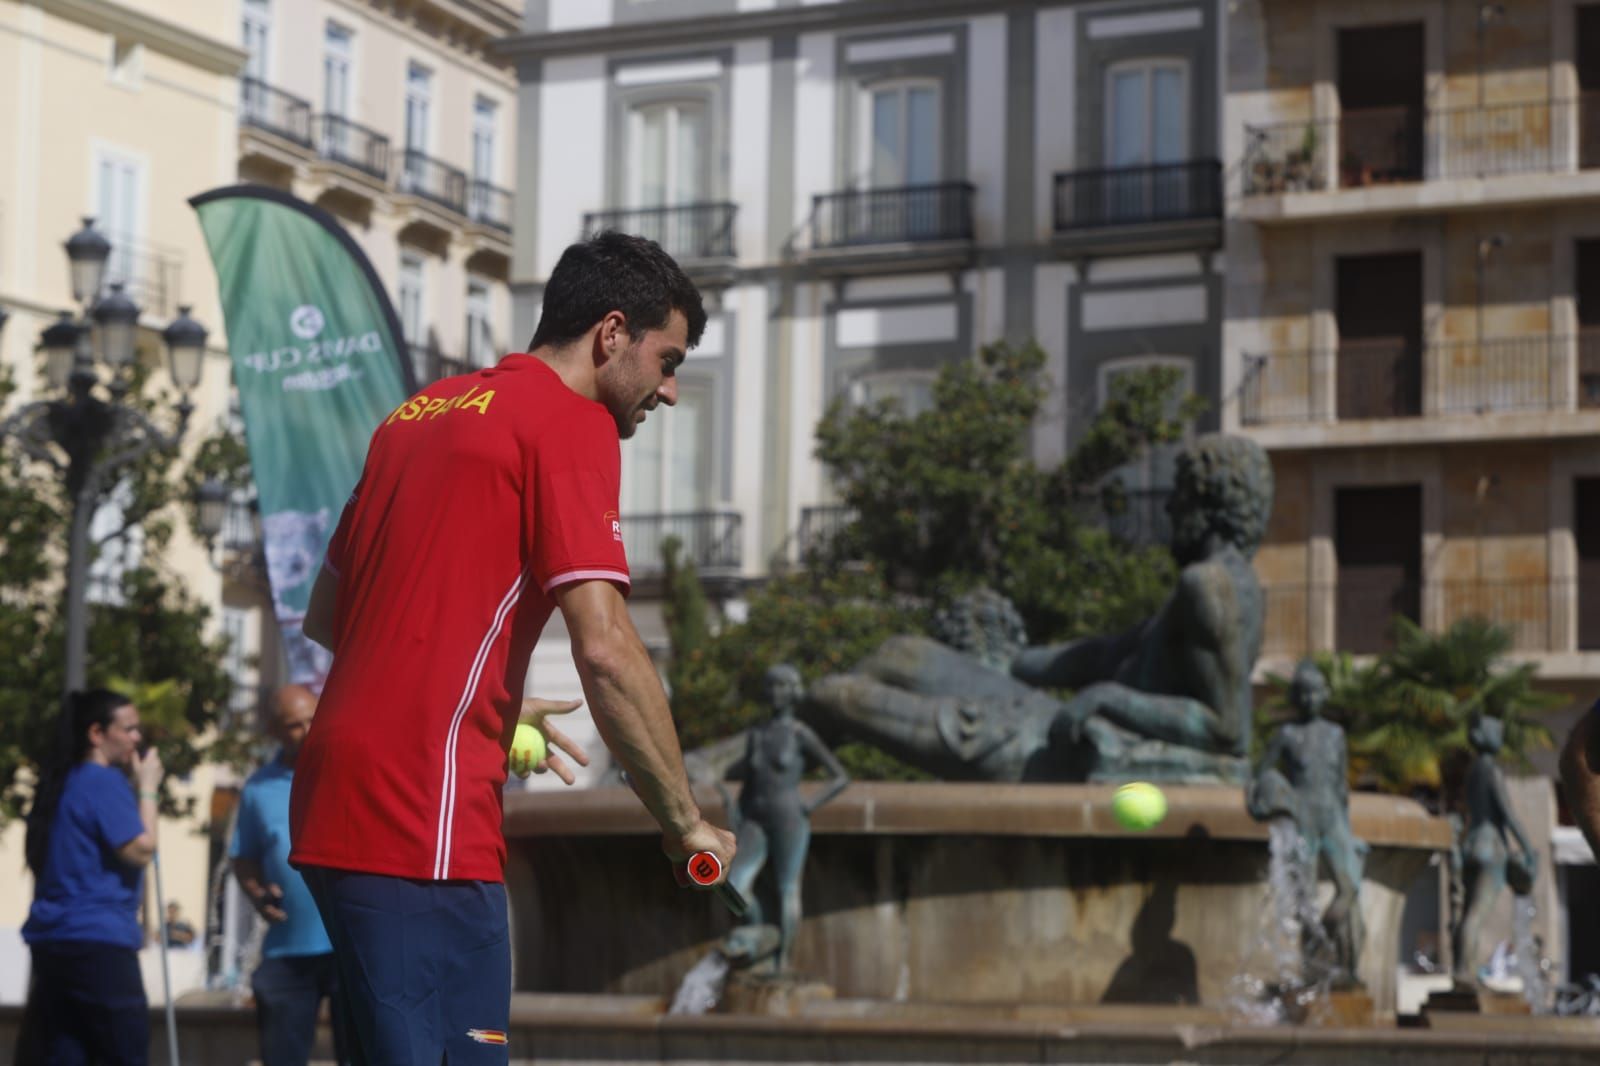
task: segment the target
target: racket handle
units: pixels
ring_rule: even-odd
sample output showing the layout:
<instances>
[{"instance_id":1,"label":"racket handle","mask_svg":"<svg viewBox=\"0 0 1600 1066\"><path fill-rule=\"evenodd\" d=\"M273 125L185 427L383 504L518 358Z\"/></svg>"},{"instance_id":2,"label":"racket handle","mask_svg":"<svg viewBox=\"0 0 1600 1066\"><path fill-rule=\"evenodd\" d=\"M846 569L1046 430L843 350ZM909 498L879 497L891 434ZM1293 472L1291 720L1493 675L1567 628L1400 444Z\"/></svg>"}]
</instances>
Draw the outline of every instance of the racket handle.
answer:
<instances>
[{"instance_id":1,"label":"racket handle","mask_svg":"<svg viewBox=\"0 0 1600 1066\"><path fill-rule=\"evenodd\" d=\"M718 878L722 876L723 866L720 860L712 851L702 851L691 856L685 865L685 872L689 880L703 887L715 885L714 890L727 908L736 917L742 917L748 912L748 903L736 887L725 881L717 885Z\"/></svg>"}]
</instances>

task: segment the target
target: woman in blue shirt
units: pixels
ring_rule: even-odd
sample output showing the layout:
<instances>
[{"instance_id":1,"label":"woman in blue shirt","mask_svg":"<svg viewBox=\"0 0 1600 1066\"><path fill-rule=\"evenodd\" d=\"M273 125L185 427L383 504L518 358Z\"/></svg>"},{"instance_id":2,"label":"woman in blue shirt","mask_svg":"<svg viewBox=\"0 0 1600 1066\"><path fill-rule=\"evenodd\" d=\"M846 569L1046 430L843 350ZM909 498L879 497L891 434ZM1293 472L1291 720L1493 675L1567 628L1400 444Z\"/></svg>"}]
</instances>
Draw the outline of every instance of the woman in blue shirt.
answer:
<instances>
[{"instance_id":1,"label":"woman in blue shirt","mask_svg":"<svg viewBox=\"0 0 1600 1066\"><path fill-rule=\"evenodd\" d=\"M143 1066L147 1061L150 1019L137 956L143 938L137 916L143 868L155 854L158 790L165 770L155 749L141 757L138 709L123 695L102 689L72 693L64 708L54 761L44 768L27 821L26 858L36 880L34 900L22 933L32 953L33 979L30 1013L46 1062L52 1066L95 1061ZM137 799L127 777L130 769L137 784Z\"/></svg>"}]
</instances>

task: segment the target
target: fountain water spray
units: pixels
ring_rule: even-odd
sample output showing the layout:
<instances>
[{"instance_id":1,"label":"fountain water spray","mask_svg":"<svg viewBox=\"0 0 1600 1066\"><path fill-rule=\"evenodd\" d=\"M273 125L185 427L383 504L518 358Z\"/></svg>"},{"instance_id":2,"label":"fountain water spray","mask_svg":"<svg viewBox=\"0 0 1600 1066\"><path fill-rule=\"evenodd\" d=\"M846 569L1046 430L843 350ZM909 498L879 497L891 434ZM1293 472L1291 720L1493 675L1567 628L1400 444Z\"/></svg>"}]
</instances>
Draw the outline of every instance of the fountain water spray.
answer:
<instances>
[{"instance_id":1,"label":"fountain water spray","mask_svg":"<svg viewBox=\"0 0 1600 1066\"><path fill-rule=\"evenodd\" d=\"M720 950L713 949L686 973L670 1005L668 1013L697 1015L709 1013L721 999L730 966L729 961Z\"/></svg>"},{"instance_id":2,"label":"fountain water spray","mask_svg":"<svg viewBox=\"0 0 1600 1066\"><path fill-rule=\"evenodd\" d=\"M1291 818L1274 818L1269 825L1268 905L1264 910L1255 948L1248 954L1245 970L1231 981L1227 1001L1231 1011L1249 1024L1266 1025L1303 1021L1319 1002L1324 1001L1332 983L1334 950L1316 912L1316 868L1306 842Z\"/></svg>"}]
</instances>

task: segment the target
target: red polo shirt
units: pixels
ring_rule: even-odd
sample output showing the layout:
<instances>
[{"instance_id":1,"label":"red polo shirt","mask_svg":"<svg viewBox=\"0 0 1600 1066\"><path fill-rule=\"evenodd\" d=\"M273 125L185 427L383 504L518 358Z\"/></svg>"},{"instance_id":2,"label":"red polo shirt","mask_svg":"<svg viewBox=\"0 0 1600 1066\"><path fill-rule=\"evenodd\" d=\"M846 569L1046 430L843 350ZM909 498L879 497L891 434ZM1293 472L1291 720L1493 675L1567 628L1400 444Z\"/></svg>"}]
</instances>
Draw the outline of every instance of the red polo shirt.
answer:
<instances>
[{"instance_id":1,"label":"red polo shirt","mask_svg":"<svg viewBox=\"0 0 1600 1066\"><path fill-rule=\"evenodd\" d=\"M504 860L501 793L530 653L553 608L550 591L562 583L598 578L629 586L618 514L620 462L617 428L606 408L569 390L547 364L526 354L511 354L495 367L433 384L398 408L374 434L360 482L344 509L324 565L339 580L335 624L337 652L310 731L297 761L291 800L292 862L421 879L502 881Z\"/></svg>"}]
</instances>

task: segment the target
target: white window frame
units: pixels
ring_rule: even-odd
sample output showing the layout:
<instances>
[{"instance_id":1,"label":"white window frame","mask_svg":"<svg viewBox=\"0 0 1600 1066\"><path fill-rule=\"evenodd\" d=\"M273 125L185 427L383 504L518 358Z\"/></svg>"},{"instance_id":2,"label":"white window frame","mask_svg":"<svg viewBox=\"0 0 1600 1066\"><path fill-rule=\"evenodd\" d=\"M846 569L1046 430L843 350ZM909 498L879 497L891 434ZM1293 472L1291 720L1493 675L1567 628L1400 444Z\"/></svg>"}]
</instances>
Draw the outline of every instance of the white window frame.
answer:
<instances>
[{"instance_id":1,"label":"white window frame","mask_svg":"<svg viewBox=\"0 0 1600 1066\"><path fill-rule=\"evenodd\" d=\"M1161 367L1174 368L1183 372L1177 394L1179 401L1194 391L1194 359L1187 356L1147 354L1115 358L1100 365L1097 372L1096 411L1103 409L1109 399L1112 379L1122 373ZM1155 467L1155 454L1153 449L1147 451L1139 458L1119 468L1111 476L1125 475L1124 479L1130 489L1159 488ZM1182 440L1186 443L1194 438L1194 425L1192 421L1185 425Z\"/></svg>"},{"instance_id":2,"label":"white window frame","mask_svg":"<svg viewBox=\"0 0 1600 1066\"><path fill-rule=\"evenodd\" d=\"M112 244L111 257L108 261L105 282L107 288L112 281L123 281L131 290L139 280L139 264L135 257L136 251L143 243L148 221L149 164L144 154L92 139L89 202L85 214L96 219L96 227ZM108 219L102 208L105 191L102 174L106 164L116 167L125 167L133 172L134 195L130 219Z\"/></svg>"},{"instance_id":3,"label":"white window frame","mask_svg":"<svg viewBox=\"0 0 1600 1066\"><path fill-rule=\"evenodd\" d=\"M939 374L939 370L922 368L889 369L867 368L852 376L846 387L846 395L850 404L855 407L863 407L873 402L866 394L869 387L887 385L892 389L896 385L915 382L924 384L928 392L928 405L924 407L900 403L900 414L909 419L932 409L933 401L932 391Z\"/></svg>"},{"instance_id":4,"label":"white window frame","mask_svg":"<svg viewBox=\"0 0 1600 1066\"><path fill-rule=\"evenodd\" d=\"M322 97L323 111L351 121L355 120L357 110L356 103L359 95L356 91L359 81L357 74L357 53L355 29L335 19L328 19L324 22L323 45L323 76ZM345 97L342 110L334 110L330 105L330 66L337 61L343 61L345 77ZM343 34L343 52L334 43L338 34Z\"/></svg>"},{"instance_id":5,"label":"white window frame","mask_svg":"<svg viewBox=\"0 0 1600 1066\"><path fill-rule=\"evenodd\" d=\"M707 398L705 434L704 469L705 483L697 488L703 490L704 499L699 501L683 501L675 499L670 457L683 427L676 421L672 412L659 407L648 415L647 421L659 420L658 429L661 435L660 466L658 473L658 507L652 511L629 510L633 495L633 482L639 475L636 467L639 448L623 448L623 515L666 514L685 514L716 510L718 506L716 456L717 430L721 420L719 410L720 388L715 374L688 373L680 366L677 372L682 396L685 387L702 392Z\"/></svg>"},{"instance_id":6,"label":"white window frame","mask_svg":"<svg viewBox=\"0 0 1600 1066\"><path fill-rule=\"evenodd\" d=\"M404 250L399 257L396 290L398 307L402 328L408 334L404 339L408 345L426 345L429 318L427 264L426 256ZM416 280L416 323L406 322L406 295L409 280L413 275ZM416 336L408 335L414 325Z\"/></svg>"},{"instance_id":7,"label":"white window frame","mask_svg":"<svg viewBox=\"0 0 1600 1066\"><path fill-rule=\"evenodd\" d=\"M466 358L469 365L477 367L492 366L496 361L493 315L494 302L492 289L488 282L475 278L469 278L466 296ZM481 351L477 339L481 327Z\"/></svg>"},{"instance_id":8,"label":"white window frame","mask_svg":"<svg viewBox=\"0 0 1600 1066\"><path fill-rule=\"evenodd\" d=\"M433 112L435 71L422 63L412 60L407 63L404 86L403 133L405 149L415 150L431 157L434 132ZM412 138L414 129L411 116L413 104L420 105L422 113L420 141L414 142Z\"/></svg>"},{"instance_id":9,"label":"white window frame","mask_svg":"<svg viewBox=\"0 0 1600 1066\"><path fill-rule=\"evenodd\" d=\"M273 15L270 0L241 0L241 44L248 56L242 77L251 78L270 84L272 68ZM248 27L252 25L259 30L265 46L259 53L252 49Z\"/></svg>"},{"instance_id":10,"label":"white window frame","mask_svg":"<svg viewBox=\"0 0 1600 1066\"><path fill-rule=\"evenodd\" d=\"M945 129L945 111L947 87L943 79L936 77L910 77L878 80L862 83L857 94L857 123L855 153L855 172L859 185L864 188L893 188L908 185L909 181L903 170L899 181L892 185L876 186L873 170L873 100L879 92L898 92L901 96L900 121L901 149L909 147L909 107L905 102L910 91L916 89L932 89L935 94L935 141L932 154L938 171L930 183L936 184L947 179L944 149L948 133Z\"/></svg>"},{"instance_id":11,"label":"white window frame","mask_svg":"<svg viewBox=\"0 0 1600 1066\"><path fill-rule=\"evenodd\" d=\"M1144 158L1142 162L1126 166L1155 166L1154 155L1155 130L1154 73L1160 69L1176 69L1182 77L1184 115L1182 123L1183 143L1175 162L1187 161L1193 149L1193 133L1190 120L1192 113L1192 80L1189 61L1178 56L1147 56L1113 63L1105 67L1104 84L1102 158L1107 169L1113 166L1112 138L1115 134L1115 99L1113 85L1118 75L1134 71L1143 72L1146 88L1146 109L1144 135Z\"/></svg>"},{"instance_id":12,"label":"white window frame","mask_svg":"<svg viewBox=\"0 0 1600 1066\"><path fill-rule=\"evenodd\" d=\"M710 163L713 115L710 100L697 96L671 96L641 100L627 109L626 182L624 195L629 208L659 207L678 207L710 199L712 174ZM669 192L661 204L646 204L643 195L642 150L642 132L646 114L662 110L670 116L662 137L667 154L663 169L663 185ZM698 189L690 195L675 187L678 171L678 128L683 112L694 109L702 115L706 156L696 162ZM660 240L657 234L646 234Z\"/></svg>"},{"instance_id":13,"label":"white window frame","mask_svg":"<svg viewBox=\"0 0 1600 1066\"><path fill-rule=\"evenodd\" d=\"M489 96L478 94L474 96L471 153L472 179L491 185L497 184L496 179L499 162L498 130L500 117L500 104Z\"/></svg>"}]
</instances>

